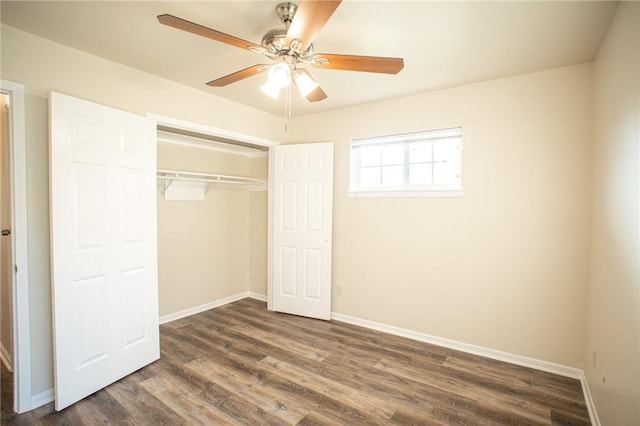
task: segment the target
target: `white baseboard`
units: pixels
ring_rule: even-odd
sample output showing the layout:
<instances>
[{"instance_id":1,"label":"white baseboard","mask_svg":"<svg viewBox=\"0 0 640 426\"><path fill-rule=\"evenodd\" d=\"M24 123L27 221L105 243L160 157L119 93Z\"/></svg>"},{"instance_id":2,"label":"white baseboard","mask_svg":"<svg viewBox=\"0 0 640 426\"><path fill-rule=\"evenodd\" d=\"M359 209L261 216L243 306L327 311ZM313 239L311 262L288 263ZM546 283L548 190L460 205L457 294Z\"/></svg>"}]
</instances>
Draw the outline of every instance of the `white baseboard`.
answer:
<instances>
[{"instance_id":1,"label":"white baseboard","mask_svg":"<svg viewBox=\"0 0 640 426\"><path fill-rule=\"evenodd\" d=\"M220 299L216 300L180 311L162 316L159 319L159 323L163 324L196 314L240 300L249 297L255 298L261 300L262 295L248 291Z\"/></svg>"},{"instance_id":2,"label":"white baseboard","mask_svg":"<svg viewBox=\"0 0 640 426\"><path fill-rule=\"evenodd\" d=\"M6 367L10 372L13 372L13 365L12 358L11 354L7 350L1 342L0 344L0 360Z\"/></svg>"},{"instance_id":3,"label":"white baseboard","mask_svg":"<svg viewBox=\"0 0 640 426\"><path fill-rule=\"evenodd\" d=\"M601 426L601 424L595 407L595 403L589 388L588 381L585 373L582 371L582 376L580 380L581 382L583 392L591 423L594 426Z\"/></svg>"},{"instance_id":4,"label":"white baseboard","mask_svg":"<svg viewBox=\"0 0 640 426\"><path fill-rule=\"evenodd\" d=\"M55 401L55 394L53 388L32 396L31 405L30 411L51 402Z\"/></svg>"},{"instance_id":5,"label":"white baseboard","mask_svg":"<svg viewBox=\"0 0 640 426\"><path fill-rule=\"evenodd\" d=\"M264 294L259 293L250 291L249 293L248 291L248 297L251 298L264 302L267 302L267 296Z\"/></svg>"}]
</instances>

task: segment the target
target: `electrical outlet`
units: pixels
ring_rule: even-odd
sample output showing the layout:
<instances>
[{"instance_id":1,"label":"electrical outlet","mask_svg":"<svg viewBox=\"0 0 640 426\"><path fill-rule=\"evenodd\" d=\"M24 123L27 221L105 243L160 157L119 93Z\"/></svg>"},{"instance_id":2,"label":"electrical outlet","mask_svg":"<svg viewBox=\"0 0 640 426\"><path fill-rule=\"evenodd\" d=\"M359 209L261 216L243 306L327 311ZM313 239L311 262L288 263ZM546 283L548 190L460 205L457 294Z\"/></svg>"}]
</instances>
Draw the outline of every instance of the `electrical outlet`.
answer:
<instances>
[{"instance_id":1,"label":"electrical outlet","mask_svg":"<svg viewBox=\"0 0 640 426\"><path fill-rule=\"evenodd\" d=\"M595 350L592 354L592 368L595 369L597 368L597 353Z\"/></svg>"},{"instance_id":2,"label":"electrical outlet","mask_svg":"<svg viewBox=\"0 0 640 426\"><path fill-rule=\"evenodd\" d=\"M336 295L341 296L342 294L342 287L338 285L337 287L336 285Z\"/></svg>"}]
</instances>

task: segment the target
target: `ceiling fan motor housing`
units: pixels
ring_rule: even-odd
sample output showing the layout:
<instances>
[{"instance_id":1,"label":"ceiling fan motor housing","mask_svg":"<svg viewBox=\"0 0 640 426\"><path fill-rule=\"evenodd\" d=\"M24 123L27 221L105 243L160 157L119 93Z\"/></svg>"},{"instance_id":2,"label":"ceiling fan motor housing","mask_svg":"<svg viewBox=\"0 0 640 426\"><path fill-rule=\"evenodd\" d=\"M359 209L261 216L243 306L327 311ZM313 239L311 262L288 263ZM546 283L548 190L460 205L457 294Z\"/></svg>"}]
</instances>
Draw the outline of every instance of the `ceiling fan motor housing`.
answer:
<instances>
[{"instance_id":1,"label":"ceiling fan motor housing","mask_svg":"<svg viewBox=\"0 0 640 426\"><path fill-rule=\"evenodd\" d=\"M285 28L278 28L270 30L263 36L261 44L270 53L280 57L287 55L293 57L297 60L298 58L305 59L311 56L312 52L312 48L311 44L305 51L300 51L301 41L297 39L292 40L288 46L286 40L287 32L296 12L298 5L290 2L279 3L275 10L281 21L285 26Z\"/></svg>"},{"instance_id":2,"label":"ceiling fan motor housing","mask_svg":"<svg viewBox=\"0 0 640 426\"><path fill-rule=\"evenodd\" d=\"M293 40L290 45L286 44L287 29L272 29L266 33L263 37L261 44L270 54L276 57L284 57L288 56L293 58L296 60L308 60L313 54L313 47L312 43L304 52L299 50L301 43L296 39Z\"/></svg>"},{"instance_id":3,"label":"ceiling fan motor housing","mask_svg":"<svg viewBox=\"0 0 640 426\"><path fill-rule=\"evenodd\" d=\"M282 28L280 29L273 29L269 31L263 36L261 44L264 48L273 53L277 53L283 50L288 50L288 46L286 45L285 40L287 32L287 29Z\"/></svg>"}]
</instances>

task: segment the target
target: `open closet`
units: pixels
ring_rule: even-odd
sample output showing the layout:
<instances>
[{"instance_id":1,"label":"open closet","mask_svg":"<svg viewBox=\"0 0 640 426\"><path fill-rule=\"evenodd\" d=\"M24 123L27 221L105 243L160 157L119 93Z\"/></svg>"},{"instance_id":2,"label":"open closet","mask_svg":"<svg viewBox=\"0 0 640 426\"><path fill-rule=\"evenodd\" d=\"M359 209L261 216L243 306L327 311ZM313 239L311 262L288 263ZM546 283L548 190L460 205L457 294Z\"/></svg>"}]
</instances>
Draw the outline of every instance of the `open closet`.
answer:
<instances>
[{"instance_id":1,"label":"open closet","mask_svg":"<svg viewBox=\"0 0 640 426\"><path fill-rule=\"evenodd\" d=\"M54 342L55 399L57 411L160 358L158 323L168 322L251 295L266 299L271 310L326 319L330 318L333 143L279 145L270 141L157 116L146 117L54 92L50 93L50 176L53 338Z\"/></svg>"},{"instance_id":2,"label":"open closet","mask_svg":"<svg viewBox=\"0 0 640 426\"><path fill-rule=\"evenodd\" d=\"M248 143L237 140L158 125L157 140L157 163L158 273L159 311L161 322L188 314L213 302L250 292L266 295L267 291L268 161L268 147Z\"/></svg>"}]
</instances>

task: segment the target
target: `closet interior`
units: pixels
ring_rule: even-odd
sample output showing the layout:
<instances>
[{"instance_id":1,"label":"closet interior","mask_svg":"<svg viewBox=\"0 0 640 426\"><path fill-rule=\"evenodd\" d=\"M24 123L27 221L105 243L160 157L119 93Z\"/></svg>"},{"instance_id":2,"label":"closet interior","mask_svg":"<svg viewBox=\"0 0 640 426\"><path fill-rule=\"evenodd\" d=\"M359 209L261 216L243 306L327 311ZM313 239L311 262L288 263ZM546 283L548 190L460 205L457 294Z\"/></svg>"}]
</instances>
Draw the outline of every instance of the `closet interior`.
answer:
<instances>
[{"instance_id":1,"label":"closet interior","mask_svg":"<svg viewBox=\"0 0 640 426\"><path fill-rule=\"evenodd\" d=\"M157 135L158 269L159 311L161 318L193 310L216 301L250 291L267 295L268 148L235 140L159 126Z\"/></svg>"}]
</instances>

